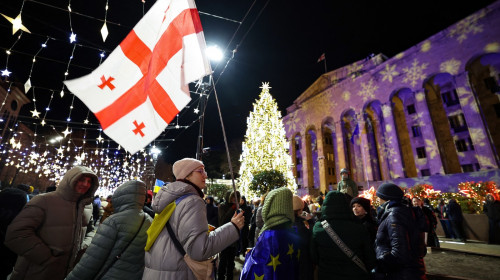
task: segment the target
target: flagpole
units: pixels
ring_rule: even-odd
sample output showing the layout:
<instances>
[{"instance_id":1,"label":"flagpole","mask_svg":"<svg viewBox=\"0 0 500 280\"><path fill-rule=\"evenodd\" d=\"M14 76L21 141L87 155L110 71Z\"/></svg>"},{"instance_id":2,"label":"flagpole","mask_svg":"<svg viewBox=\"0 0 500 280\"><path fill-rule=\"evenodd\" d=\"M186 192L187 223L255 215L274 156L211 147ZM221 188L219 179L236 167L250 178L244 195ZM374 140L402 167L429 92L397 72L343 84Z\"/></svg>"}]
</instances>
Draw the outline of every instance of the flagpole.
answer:
<instances>
[{"instance_id":1,"label":"flagpole","mask_svg":"<svg viewBox=\"0 0 500 280\"><path fill-rule=\"evenodd\" d=\"M327 73L327 66L326 59L326 55L325 53L324 59L324 63L325 73Z\"/></svg>"},{"instance_id":2,"label":"flagpole","mask_svg":"<svg viewBox=\"0 0 500 280\"><path fill-rule=\"evenodd\" d=\"M223 121L219 102L214 82L213 81L213 77L211 73L210 78L211 83L212 81L213 91L214 93L217 106L223 134L223 136L226 152L229 168L231 176L233 191L236 195L236 188L234 178L233 170L230 156L225 129ZM236 207L236 209L239 209L239 203L238 199L235 199Z\"/></svg>"}]
</instances>

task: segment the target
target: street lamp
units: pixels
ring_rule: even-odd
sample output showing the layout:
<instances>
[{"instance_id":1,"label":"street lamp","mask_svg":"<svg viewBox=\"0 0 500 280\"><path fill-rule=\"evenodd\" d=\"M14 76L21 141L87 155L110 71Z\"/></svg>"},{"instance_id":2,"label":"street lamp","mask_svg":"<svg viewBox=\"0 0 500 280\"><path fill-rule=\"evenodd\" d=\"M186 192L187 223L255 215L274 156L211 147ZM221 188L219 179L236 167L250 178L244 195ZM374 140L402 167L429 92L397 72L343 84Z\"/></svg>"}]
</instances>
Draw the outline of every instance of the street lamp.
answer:
<instances>
[{"instance_id":1,"label":"street lamp","mask_svg":"<svg viewBox=\"0 0 500 280\"><path fill-rule=\"evenodd\" d=\"M151 155L153 163L152 167L152 171L147 172L147 176L153 175L152 176L151 188L153 188L155 184L156 172L156 166L158 157L161 153L161 150L154 145L153 145L149 151L150 156Z\"/></svg>"},{"instance_id":2,"label":"street lamp","mask_svg":"<svg viewBox=\"0 0 500 280\"><path fill-rule=\"evenodd\" d=\"M207 57L212 61L216 62L220 61L223 57L223 54L221 50L217 45L215 45L207 47L206 52Z\"/></svg>"},{"instance_id":3,"label":"street lamp","mask_svg":"<svg viewBox=\"0 0 500 280\"><path fill-rule=\"evenodd\" d=\"M150 155L152 155L153 159L156 161L158 157L159 154L161 154L161 150L159 149L154 145L153 146L150 150Z\"/></svg>"}]
</instances>

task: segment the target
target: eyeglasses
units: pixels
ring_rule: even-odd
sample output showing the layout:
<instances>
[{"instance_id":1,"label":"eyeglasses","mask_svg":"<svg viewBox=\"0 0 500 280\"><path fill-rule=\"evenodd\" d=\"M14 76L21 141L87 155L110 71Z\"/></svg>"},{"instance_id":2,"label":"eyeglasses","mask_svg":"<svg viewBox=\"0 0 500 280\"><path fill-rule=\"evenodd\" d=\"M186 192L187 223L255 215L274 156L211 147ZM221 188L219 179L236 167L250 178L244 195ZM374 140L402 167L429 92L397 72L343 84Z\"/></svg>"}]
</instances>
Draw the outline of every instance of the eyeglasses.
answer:
<instances>
[{"instance_id":1,"label":"eyeglasses","mask_svg":"<svg viewBox=\"0 0 500 280\"><path fill-rule=\"evenodd\" d=\"M192 171L194 172L198 172L206 176L207 176L207 172L203 169L200 169Z\"/></svg>"}]
</instances>

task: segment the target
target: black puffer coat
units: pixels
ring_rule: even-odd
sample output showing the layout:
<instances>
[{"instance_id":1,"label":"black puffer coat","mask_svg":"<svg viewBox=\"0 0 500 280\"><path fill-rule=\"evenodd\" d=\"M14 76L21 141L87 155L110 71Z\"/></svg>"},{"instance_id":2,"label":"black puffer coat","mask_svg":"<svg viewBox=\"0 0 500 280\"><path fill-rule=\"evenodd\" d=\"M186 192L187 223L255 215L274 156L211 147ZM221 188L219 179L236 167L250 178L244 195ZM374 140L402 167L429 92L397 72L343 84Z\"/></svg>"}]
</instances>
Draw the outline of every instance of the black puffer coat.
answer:
<instances>
[{"instance_id":1,"label":"black puffer coat","mask_svg":"<svg viewBox=\"0 0 500 280\"><path fill-rule=\"evenodd\" d=\"M425 265L423 260L425 245L420 237L422 232L410 207L404 205L399 202L394 201L390 201L383 204L378 215L380 223L378 228L376 240L376 254L379 266L377 270L382 273L386 273L386 279L396 279L400 280L413 279L425 279Z\"/></svg>"},{"instance_id":2,"label":"black puffer coat","mask_svg":"<svg viewBox=\"0 0 500 280\"><path fill-rule=\"evenodd\" d=\"M313 265L310 254L310 243L312 235L312 228L314 224L311 225L309 222L302 217L295 215L295 221L293 224L293 226L296 230L300 238L299 241L299 248L301 253L299 260L299 273L297 279L302 280L306 280L313 279Z\"/></svg>"},{"instance_id":3,"label":"black puffer coat","mask_svg":"<svg viewBox=\"0 0 500 280\"><path fill-rule=\"evenodd\" d=\"M0 259L2 260L0 263L0 279L7 279L7 276L11 273L17 259L17 254L13 252L4 245L5 236L8 226L23 208L27 202L27 196L25 192L16 188L8 188L0 191Z\"/></svg>"}]
</instances>

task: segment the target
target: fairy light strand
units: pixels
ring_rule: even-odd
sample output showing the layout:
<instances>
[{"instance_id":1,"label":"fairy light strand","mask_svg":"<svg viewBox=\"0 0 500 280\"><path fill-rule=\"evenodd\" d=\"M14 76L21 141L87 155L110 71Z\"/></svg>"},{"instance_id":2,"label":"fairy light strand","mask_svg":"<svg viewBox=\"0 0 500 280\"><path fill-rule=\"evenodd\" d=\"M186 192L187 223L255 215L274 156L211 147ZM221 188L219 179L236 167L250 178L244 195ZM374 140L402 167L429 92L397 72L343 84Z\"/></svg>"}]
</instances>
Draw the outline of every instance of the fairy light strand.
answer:
<instances>
[{"instance_id":1,"label":"fairy light strand","mask_svg":"<svg viewBox=\"0 0 500 280\"><path fill-rule=\"evenodd\" d=\"M13 44L10 48L6 50L6 62L5 69L2 73L3 76L9 76L10 72L8 70L8 66L10 55L12 54L12 50L14 47L18 42L22 36L23 32L21 29L20 33L17 38Z\"/></svg>"},{"instance_id":2,"label":"fairy light strand","mask_svg":"<svg viewBox=\"0 0 500 280\"><path fill-rule=\"evenodd\" d=\"M103 40L103 42L107 40L106 39L108 35L107 23L107 15L109 6L108 4L109 0L106 0L105 9L104 23L101 29L101 33Z\"/></svg>"},{"instance_id":3,"label":"fairy light strand","mask_svg":"<svg viewBox=\"0 0 500 280\"><path fill-rule=\"evenodd\" d=\"M72 34L73 32L72 24L71 11L72 13L71 4L71 0L69 0L68 5L68 10L69 20L70 30Z\"/></svg>"},{"instance_id":4,"label":"fairy light strand","mask_svg":"<svg viewBox=\"0 0 500 280\"><path fill-rule=\"evenodd\" d=\"M32 86L31 82L31 78L36 60L36 58L41 51L48 46L47 45L49 38L47 38L44 43L41 44L40 49L36 52L34 56L33 55L32 63L28 77L28 78L24 85L25 91L25 93L26 95ZM35 110L36 112L36 107Z\"/></svg>"},{"instance_id":5,"label":"fairy light strand","mask_svg":"<svg viewBox=\"0 0 500 280\"><path fill-rule=\"evenodd\" d=\"M44 43L42 43L40 48L39 49L35 54L33 57L32 63L29 74L28 79L30 79L31 78L34 66L37 57L42 50L47 47L47 44L50 39L51 38L47 37Z\"/></svg>"},{"instance_id":6,"label":"fairy light strand","mask_svg":"<svg viewBox=\"0 0 500 280\"><path fill-rule=\"evenodd\" d=\"M11 89L11 87L13 83L11 82L10 81L8 89L3 101L0 106L0 112L2 112L3 106L4 106L6 101ZM0 122L3 122L3 118L0 117Z\"/></svg>"},{"instance_id":7,"label":"fairy light strand","mask_svg":"<svg viewBox=\"0 0 500 280\"><path fill-rule=\"evenodd\" d=\"M66 70L64 74L64 80L62 81L66 81L67 77L69 74L69 68L73 59L74 53L76 46L77 45L73 45L73 48L67 64ZM62 88L60 93L61 99L64 95L64 84L63 82Z\"/></svg>"},{"instance_id":8,"label":"fairy light strand","mask_svg":"<svg viewBox=\"0 0 500 280\"><path fill-rule=\"evenodd\" d=\"M47 106L45 109L44 117L43 118L41 122L41 124L43 127L46 123L45 121L48 111L50 110L50 106L52 102L54 95L55 91L51 91L51 94L48 105Z\"/></svg>"}]
</instances>

